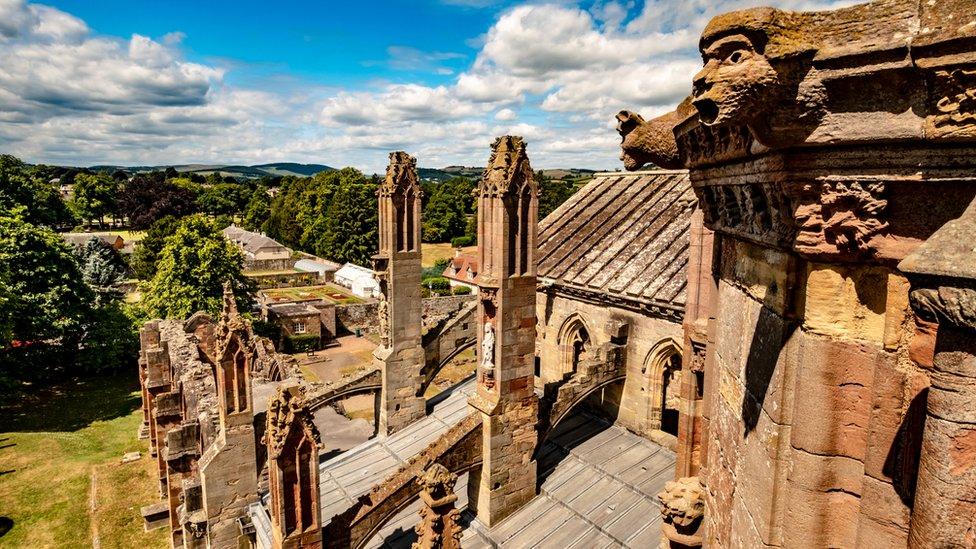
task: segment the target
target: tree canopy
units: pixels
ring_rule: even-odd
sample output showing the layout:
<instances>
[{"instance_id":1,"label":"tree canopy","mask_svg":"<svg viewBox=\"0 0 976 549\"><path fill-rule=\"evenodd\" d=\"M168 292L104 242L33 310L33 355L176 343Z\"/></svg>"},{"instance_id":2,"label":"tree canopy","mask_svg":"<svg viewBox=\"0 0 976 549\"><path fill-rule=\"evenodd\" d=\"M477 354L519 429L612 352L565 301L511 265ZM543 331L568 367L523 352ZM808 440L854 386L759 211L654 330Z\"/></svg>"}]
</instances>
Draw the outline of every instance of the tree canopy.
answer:
<instances>
[{"instance_id":1,"label":"tree canopy","mask_svg":"<svg viewBox=\"0 0 976 549\"><path fill-rule=\"evenodd\" d=\"M69 226L74 224L76 218L62 198L58 187L50 182L51 171L45 166L28 166L12 155L0 155L0 213L12 214L15 210L19 211L18 215L29 223L51 227Z\"/></svg>"},{"instance_id":2,"label":"tree canopy","mask_svg":"<svg viewBox=\"0 0 976 549\"><path fill-rule=\"evenodd\" d=\"M156 221L167 216L182 217L197 212L196 196L190 188L163 179L161 174L139 174L126 183L120 198L120 213L128 218L130 226L135 229L147 229Z\"/></svg>"},{"instance_id":3,"label":"tree canopy","mask_svg":"<svg viewBox=\"0 0 976 549\"><path fill-rule=\"evenodd\" d=\"M271 211L271 198L268 193L268 189L263 186L258 186L252 193L244 212L244 216L242 225L245 229L254 231L260 230L265 221L269 218Z\"/></svg>"},{"instance_id":4,"label":"tree canopy","mask_svg":"<svg viewBox=\"0 0 976 549\"><path fill-rule=\"evenodd\" d=\"M88 221L99 220L99 225L104 225L104 216L115 216L118 212L118 199L120 186L118 181L104 174L78 174L74 180L74 191L73 206L78 216Z\"/></svg>"},{"instance_id":5,"label":"tree canopy","mask_svg":"<svg viewBox=\"0 0 976 549\"><path fill-rule=\"evenodd\" d=\"M150 280L155 274L158 257L165 243L165 238L175 233L179 222L178 218L171 216L165 216L155 221L151 226L132 254L130 264L137 278L144 280Z\"/></svg>"},{"instance_id":6,"label":"tree canopy","mask_svg":"<svg viewBox=\"0 0 976 549\"><path fill-rule=\"evenodd\" d=\"M181 221L173 234L166 237L156 265L156 273L146 286L142 304L148 315L165 318L184 318L200 309L216 316L220 312L224 281L232 281L239 308L244 311L249 310L255 289L253 282L242 274L243 255L237 247L224 238L214 222L200 216L191 216Z\"/></svg>"}]
</instances>

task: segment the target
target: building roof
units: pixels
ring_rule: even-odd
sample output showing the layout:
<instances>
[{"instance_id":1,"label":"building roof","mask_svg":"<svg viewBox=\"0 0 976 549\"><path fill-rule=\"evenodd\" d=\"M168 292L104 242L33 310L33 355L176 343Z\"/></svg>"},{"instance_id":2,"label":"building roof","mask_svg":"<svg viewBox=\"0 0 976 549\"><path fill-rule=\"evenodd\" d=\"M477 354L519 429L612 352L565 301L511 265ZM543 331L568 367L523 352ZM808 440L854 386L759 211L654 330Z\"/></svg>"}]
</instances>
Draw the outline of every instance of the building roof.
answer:
<instances>
[{"instance_id":1,"label":"building roof","mask_svg":"<svg viewBox=\"0 0 976 549\"><path fill-rule=\"evenodd\" d=\"M329 261L323 260L301 259L295 263L294 268L301 271L322 273L327 272L334 272L339 270L341 266L339 264Z\"/></svg>"},{"instance_id":2,"label":"building roof","mask_svg":"<svg viewBox=\"0 0 976 549\"><path fill-rule=\"evenodd\" d=\"M62 233L62 238L68 243L75 246L83 246L87 244L87 242L93 238L97 238L109 245L115 247L117 242L120 240L124 241L120 235L115 233Z\"/></svg>"},{"instance_id":3,"label":"building roof","mask_svg":"<svg viewBox=\"0 0 976 549\"><path fill-rule=\"evenodd\" d=\"M278 316L283 317L301 317L319 314L320 311L314 307L306 303L277 303L268 305L268 309Z\"/></svg>"},{"instance_id":4,"label":"building roof","mask_svg":"<svg viewBox=\"0 0 976 549\"><path fill-rule=\"evenodd\" d=\"M222 231L225 237L241 246L244 250L249 252L254 253L262 249L273 248L285 248L285 246L270 238L262 234L248 231L234 225L230 225Z\"/></svg>"},{"instance_id":5,"label":"building roof","mask_svg":"<svg viewBox=\"0 0 976 549\"><path fill-rule=\"evenodd\" d=\"M663 307L673 311L681 311L684 305L691 215L697 203L686 172L669 169L626 173L620 172L600 173L540 223L538 242L538 274L541 280L576 292L610 298L614 301Z\"/></svg>"},{"instance_id":6,"label":"building roof","mask_svg":"<svg viewBox=\"0 0 976 549\"><path fill-rule=\"evenodd\" d=\"M375 276L375 272L373 270L351 263L346 263L336 271L336 276L356 280L361 279L363 280L368 279L373 280Z\"/></svg>"},{"instance_id":7,"label":"building roof","mask_svg":"<svg viewBox=\"0 0 976 549\"><path fill-rule=\"evenodd\" d=\"M471 284L474 284L478 273L478 258L472 254L459 254L452 258L450 263L441 276L454 280Z\"/></svg>"}]
</instances>

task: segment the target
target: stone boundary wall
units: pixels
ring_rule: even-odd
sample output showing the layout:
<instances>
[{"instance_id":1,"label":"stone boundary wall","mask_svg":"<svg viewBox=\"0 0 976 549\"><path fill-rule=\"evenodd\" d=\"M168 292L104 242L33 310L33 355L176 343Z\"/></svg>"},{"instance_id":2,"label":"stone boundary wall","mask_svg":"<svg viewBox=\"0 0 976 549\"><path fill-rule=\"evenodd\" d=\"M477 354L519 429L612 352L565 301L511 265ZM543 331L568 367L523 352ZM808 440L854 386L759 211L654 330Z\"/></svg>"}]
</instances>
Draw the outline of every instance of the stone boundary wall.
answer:
<instances>
[{"instance_id":1,"label":"stone boundary wall","mask_svg":"<svg viewBox=\"0 0 976 549\"><path fill-rule=\"evenodd\" d=\"M249 271L271 271L293 269L296 259L290 257L286 259L269 259L263 260L249 259L245 259L244 266L244 270Z\"/></svg>"},{"instance_id":2,"label":"stone boundary wall","mask_svg":"<svg viewBox=\"0 0 976 549\"><path fill-rule=\"evenodd\" d=\"M376 333L378 329L377 302L372 302L340 305L336 305L336 328L338 333L354 333L358 327L363 333ZM451 296L424 298L422 304L422 316L425 320L429 318L436 318L450 315L459 310L467 303L475 300L477 296L471 295Z\"/></svg>"}]
</instances>

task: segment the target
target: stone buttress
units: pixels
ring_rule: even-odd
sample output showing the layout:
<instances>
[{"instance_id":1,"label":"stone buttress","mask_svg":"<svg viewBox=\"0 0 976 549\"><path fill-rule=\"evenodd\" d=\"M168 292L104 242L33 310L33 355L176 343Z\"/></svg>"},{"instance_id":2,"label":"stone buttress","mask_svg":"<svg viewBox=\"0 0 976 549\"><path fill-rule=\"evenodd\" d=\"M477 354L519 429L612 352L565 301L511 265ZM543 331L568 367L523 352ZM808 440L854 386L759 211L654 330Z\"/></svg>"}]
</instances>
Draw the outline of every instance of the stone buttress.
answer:
<instances>
[{"instance_id":1,"label":"stone buttress","mask_svg":"<svg viewBox=\"0 0 976 549\"><path fill-rule=\"evenodd\" d=\"M536 427L539 405L534 389L535 303L536 282L535 251L537 224L537 190L522 138L505 135L494 142L490 159L478 189L479 305L478 376L477 391L470 399L470 405L481 414L483 430L483 462L481 468L473 470L469 484L469 500L483 523L491 527L534 497L536 488L536 463L532 457L537 441Z\"/></svg>"},{"instance_id":2,"label":"stone buttress","mask_svg":"<svg viewBox=\"0 0 976 549\"><path fill-rule=\"evenodd\" d=\"M390 153L390 161L385 180L378 191L379 223L379 251L374 257L374 268L379 279L381 293L378 306L381 343L374 353L374 360L382 372L382 386L379 403L379 433L389 435L425 416L425 400L420 391L425 357L422 341L421 297L420 293L421 263L421 228L420 223L421 191L417 181L416 160L404 152Z\"/></svg>"}]
</instances>

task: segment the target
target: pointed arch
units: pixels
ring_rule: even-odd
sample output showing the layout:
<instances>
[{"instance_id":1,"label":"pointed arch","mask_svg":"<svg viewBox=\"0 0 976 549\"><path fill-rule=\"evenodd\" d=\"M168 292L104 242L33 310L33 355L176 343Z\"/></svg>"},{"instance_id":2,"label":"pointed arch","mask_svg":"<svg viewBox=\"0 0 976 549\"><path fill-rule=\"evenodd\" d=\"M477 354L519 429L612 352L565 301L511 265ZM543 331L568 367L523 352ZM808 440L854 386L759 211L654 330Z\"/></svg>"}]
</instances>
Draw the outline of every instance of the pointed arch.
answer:
<instances>
[{"instance_id":1,"label":"pointed arch","mask_svg":"<svg viewBox=\"0 0 976 549\"><path fill-rule=\"evenodd\" d=\"M674 339L668 338L657 343L649 352L645 360L642 370L642 389L650 395L649 426L650 430L659 430L677 437L677 432L679 408L678 403L682 370L682 352L681 347Z\"/></svg>"},{"instance_id":2,"label":"pointed arch","mask_svg":"<svg viewBox=\"0 0 976 549\"><path fill-rule=\"evenodd\" d=\"M564 378L570 376L578 370L580 363L588 357L594 346L592 332L583 317L578 313L573 313L564 320L558 333L557 340L559 351L559 368Z\"/></svg>"}]
</instances>

